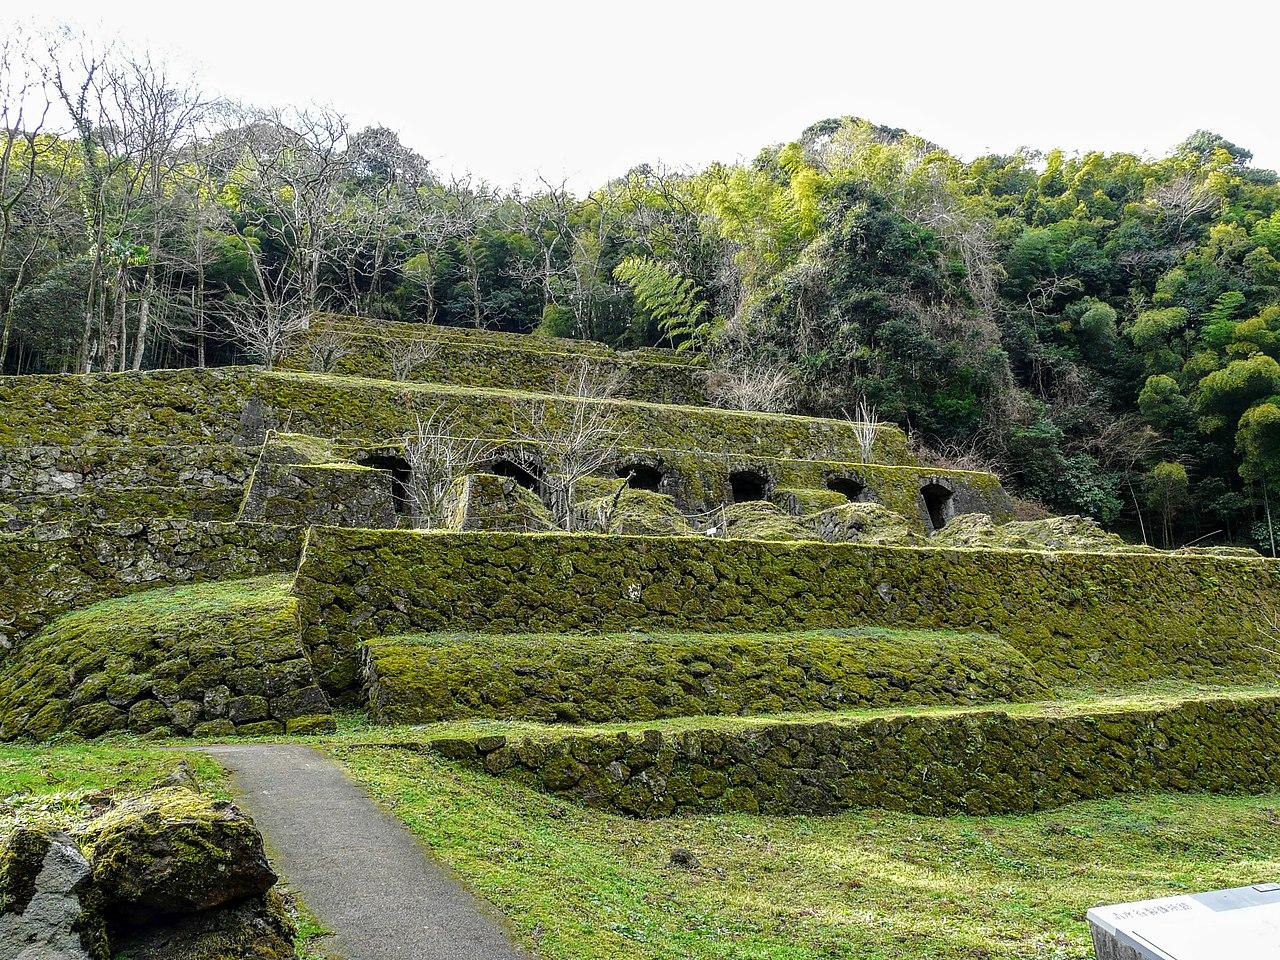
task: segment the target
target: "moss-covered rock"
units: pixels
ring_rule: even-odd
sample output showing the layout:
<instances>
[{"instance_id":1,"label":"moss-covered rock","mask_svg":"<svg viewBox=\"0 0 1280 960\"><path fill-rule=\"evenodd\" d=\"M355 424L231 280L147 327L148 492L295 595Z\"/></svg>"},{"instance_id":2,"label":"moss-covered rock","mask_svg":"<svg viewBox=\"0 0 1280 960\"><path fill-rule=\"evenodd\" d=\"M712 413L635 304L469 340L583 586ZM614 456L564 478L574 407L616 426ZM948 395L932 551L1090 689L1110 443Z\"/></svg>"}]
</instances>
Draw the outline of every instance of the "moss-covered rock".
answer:
<instances>
[{"instance_id":1,"label":"moss-covered rock","mask_svg":"<svg viewBox=\"0 0 1280 960\"><path fill-rule=\"evenodd\" d=\"M211 799L181 786L159 790L120 802L82 829L77 837L91 853L94 882L101 894L113 929L142 927L160 917L203 912L265 894L278 879L265 856L262 838L252 821L230 802Z\"/></svg>"},{"instance_id":2,"label":"moss-covered rock","mask_svg":"<svg viewBox=\"0 0 1280 960\"><path fill-rule=\"evenodd\" d=\"M130 934L117 937L114 960L295 960L295 928L278 896L274 892L217 910L179 917L165 924L148 926Z\"/></svg>"},{"instance_id":3,"label":"moss-covered rock","mask_svg":"<svg viewBox=\"0 0 1280 960\"><path fill-rule=\"evenodd\" d=\"M110 956L100 894L94 885L91 866L72 837L54 830L23 826L0 840L0 956L37 960L107 960Z\"/></svg>"},{"instance_id":4,"label":"moss-covered rock","mask_svg":"<svg viewBox=\"0 0 1280 960\"><path fill-rule=\"evenodd\" d=\"M604 533L658 536L687 536L694 532L688 521L670 496L652 491L627 487L624 481L604 482L604 486L613 488L602 495L579 501L575 506L576 528Z\"/></svg>"},{"instance_id":5,"label":"moss-covered rock","mask_svg":"<svg viewBox=\"0 0 1280 960\"><path fill-rule=\"evenodd\" d=\"M780 507L768 501L760 500L729 504L723 510L721 515L725 526L724 536L739 539L768 540L816 540L815 532Z\"/></svg>"},{"instance_id":6,"label":"moss-covered rock","mask_svg":"<svg viewBox=\"0 0 1280 960\"><path fill-rule=\"evenodd\" d=\"M1142 552L1151 548L1129 544L1121 538L1106 531L1092 519L1080 516L1055 517L1039 520L995 523L991 517L983 514L963 514L955 517L933 535L934 542L951 547L978 547L1023 550L1061 550L1103 552Z\"/></svg>"},{"instance_id":7,"label":"moss-covered rock","mask_svg":"<svg viewBox=\"0 0 1280 960\"><path fill-rule=\"evenodd\" d=\"M664 634L489 636L438 635L382 638L365 645L366 680L373 717L385 723L423 723L468 717L521 718L548 721L599 722L710 714L745 714L903 704L957 704L1021 700L1045 695L1048 690L1019 653L992 637L927 632L832 631L828 632L760 634Z\"/></svg>"},{"instance_id":8,"label":"moss-covered rock","mask_svg":"<svg viewBox=\"0 0 1280 960\"><path fill-rule=\"evenodd\" d=\"M0 662L0 737L44 739L68 731L87 737L126 731L149 735L255 733L268 721L273 733L291 719L329 715L329 706L300 644L296 603L289 593L290 579L275 577L159 590L93 605L63 616Z\"/></svg>"},{"instance_id":9,"label":"moss-covered rock","mask_svg":"<svg viewBox=\"0 0 1280 960\"><path fill-rule=\"evenodd\" d=\"M803 517L800 521L824 541L906 546L923 544L926 540L917 532L916 524L878 504L866 502L848 502Z\"/></svg>"},{"instance_id":10,"label":"moss-covered rock","mask_svg":"<svg viewBox=\"0 0 1280 960\"><path fill-rule=\"evenodd\" d=\"M784 487L776 487L770 492L769 500L786 512L794 516L800 517L847 504L850 500L844 494L824 488Z\"/></svg>"}]
</instances>

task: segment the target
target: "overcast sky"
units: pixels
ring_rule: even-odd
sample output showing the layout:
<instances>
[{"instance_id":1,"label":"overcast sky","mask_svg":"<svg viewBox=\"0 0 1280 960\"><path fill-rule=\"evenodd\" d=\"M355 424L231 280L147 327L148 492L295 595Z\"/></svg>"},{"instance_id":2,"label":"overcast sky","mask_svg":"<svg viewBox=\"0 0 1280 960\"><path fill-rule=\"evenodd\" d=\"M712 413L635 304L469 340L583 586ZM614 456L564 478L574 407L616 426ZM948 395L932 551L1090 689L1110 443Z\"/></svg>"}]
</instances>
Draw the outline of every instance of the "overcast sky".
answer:
<instances>
[{"instance_id":1,"label":"overcast sky","mask_svg":"<svg viewBox=\"0 0 1280 960\"><path fill-rule=\"evenodd\" d=\"M1107 149L1160 155L1197 128L1209 128L1254 151L1257 165L1280 168L1280 128L1272 50L1280 23L1280 3L1224 4L1079 0L1051 4L1000 0L881 2L654 0L627 2L558 0L340 3L222 0L212 6L133 0L114 13L98 0L48 0L39 7L46 22L68 22L159 51L191 68L217 93L260 104L329 103L358 125L386 124L443 171L470 171L498 185L530 182L539 174L586 189L645 161L687 167L751 157L763 145L790 139L818 118L850 114L909 129L965 157L1019 148Z\"/></svg>"}]
</instances>

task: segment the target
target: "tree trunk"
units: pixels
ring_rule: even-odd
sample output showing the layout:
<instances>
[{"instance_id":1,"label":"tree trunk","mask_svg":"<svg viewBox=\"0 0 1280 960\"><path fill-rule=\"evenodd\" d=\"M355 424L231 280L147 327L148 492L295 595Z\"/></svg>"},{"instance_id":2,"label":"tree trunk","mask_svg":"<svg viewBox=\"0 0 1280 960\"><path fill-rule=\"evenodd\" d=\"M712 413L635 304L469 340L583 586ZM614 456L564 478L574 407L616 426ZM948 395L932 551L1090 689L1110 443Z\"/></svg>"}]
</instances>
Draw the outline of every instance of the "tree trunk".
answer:
<instances>
[{"instance_id":1,"label":"tree trunk","mask_svg":"<svg viewBox=\"0 0 1280 960\"><path fill-rule=\"evenodd\" d=\"M146 338L149 326L152 300L155 291L154 280L153 276L149 274L139 308L139 316L132 368L135 372L141 370L146 347Z\"/></svg>"}]
</instances>

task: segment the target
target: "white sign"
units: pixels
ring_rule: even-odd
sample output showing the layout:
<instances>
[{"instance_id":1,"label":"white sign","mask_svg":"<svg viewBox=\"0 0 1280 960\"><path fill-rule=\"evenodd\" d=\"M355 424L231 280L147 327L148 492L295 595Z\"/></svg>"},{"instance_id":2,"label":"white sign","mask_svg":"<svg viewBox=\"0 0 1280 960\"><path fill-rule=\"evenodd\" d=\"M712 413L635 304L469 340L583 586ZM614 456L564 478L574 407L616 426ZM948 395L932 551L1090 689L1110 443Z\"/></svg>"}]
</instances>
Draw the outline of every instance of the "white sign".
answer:
<instances>
[{"instance_id":1,"label":"white sign","mask_svg":"<svg viewBox=\"0 0 1280 960\"><path fill-rule=\"evenodd\" d=\"M1280 884L1269 883L1202 894L1179 896L1097 908L1088 911L1088 921L1116 942L1133 948L1146 960L1275 960L1280 957Z\"/></svg>"}]
</instances>

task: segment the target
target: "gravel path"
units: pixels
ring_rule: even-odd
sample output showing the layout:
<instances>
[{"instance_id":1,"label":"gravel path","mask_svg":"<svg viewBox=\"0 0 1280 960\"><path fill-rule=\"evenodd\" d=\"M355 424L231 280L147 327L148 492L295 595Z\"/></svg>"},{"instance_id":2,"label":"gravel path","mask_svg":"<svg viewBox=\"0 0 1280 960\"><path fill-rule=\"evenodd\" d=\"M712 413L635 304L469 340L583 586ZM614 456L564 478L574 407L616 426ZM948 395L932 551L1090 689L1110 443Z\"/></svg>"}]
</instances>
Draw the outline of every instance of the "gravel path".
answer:
<instances>
[{"instance_id":1,"label":"gravel path","mask_svg":"<svg viewBox=\"0 0 1280 960\"><path fill-rule=\"evenodd\" d=\"M328 930L334 931L329 946L346 960L523 960L526 955L514 948L500 922L433 862L404 826L380 810L333 762L304 745L216 745L204 749L230 771L243 803L265 835L272 860Z\"/></svg>"}]
</instances>

